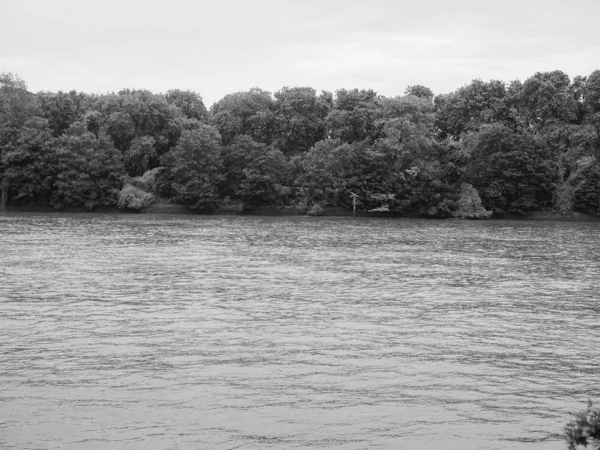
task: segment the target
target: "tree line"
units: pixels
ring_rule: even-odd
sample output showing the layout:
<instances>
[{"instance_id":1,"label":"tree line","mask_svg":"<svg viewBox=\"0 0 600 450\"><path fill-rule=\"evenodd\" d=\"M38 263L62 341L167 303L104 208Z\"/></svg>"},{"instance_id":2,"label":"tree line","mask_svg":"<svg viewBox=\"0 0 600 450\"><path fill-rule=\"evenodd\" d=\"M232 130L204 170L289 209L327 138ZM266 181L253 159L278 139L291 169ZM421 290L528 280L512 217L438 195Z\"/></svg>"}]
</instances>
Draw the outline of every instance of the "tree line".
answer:
<instances>
[{"instance_id":1,"label":"tree line","mask_svg":"<svg viewBox=\"0 0 600 450\"><path fill-rule=\"evenodd\" d=\"M209 211L224 203L241 203L247 207L263 205L292 205L314 211L324 206L351 206L350 191L359 195L358 208L369 211L418 212L425 217L485 218L489 216L542 210L564 215L576 211L600 216L600 69L587 76L571 78L562 71L540 72L523 81L475 80L449 94L436 95L424 85L409 86L402 96L386 97L365 89L340 89L333 94L306 87L285 87L273 94L257 88L229 94L207 109L199 93L175 89L159 95L146 90L128 90L102 95L77 92L29 92L25 82L11 73L0 74L0 187L3 205L51 204L54 208L112 206L135 211L156 202L176 202L200 211Z\"/></svg>"}]
</instances>

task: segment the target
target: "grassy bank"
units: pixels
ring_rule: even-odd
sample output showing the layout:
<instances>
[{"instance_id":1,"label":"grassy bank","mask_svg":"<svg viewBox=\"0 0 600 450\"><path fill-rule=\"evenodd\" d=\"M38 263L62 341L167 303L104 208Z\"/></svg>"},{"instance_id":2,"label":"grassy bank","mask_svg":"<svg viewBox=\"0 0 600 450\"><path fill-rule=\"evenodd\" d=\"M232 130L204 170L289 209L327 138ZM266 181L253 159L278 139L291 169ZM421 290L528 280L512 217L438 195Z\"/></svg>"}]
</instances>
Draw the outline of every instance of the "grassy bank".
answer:
<instances>
[{"instance_id":1,"label":"grassy bank","mask_svg":"<svg viewBox=\"0 0 600 450\"><path fill-rule=\"evenodd\" d=\"M16 206L7 206L6 211L11 212L36 213L53 213L57 212L70 213L157 214L216 215L278 216L306 216L306 210L291 206L261 206L248 209L243 209L237 205L231 206L227 205L209 213L205 213L191 210L186 205L172 204L158 204L134 212L113 207L97 207L90 210L84 207L73 207L56 210L49 205L41 204L28 204ZM524 215L507 214L500 216L492 216L493 220L523 220L546 221L575 222L600 222L600 217L576 212L564 216L560 216L547 211L529 212ZM421 218L418 212L397 213L393 212L377 212L357 211L355 216L360 217L387 218ZM352 209L339 207L323 207L321 217L353 217Z\"/></svg>"}]
</instances>

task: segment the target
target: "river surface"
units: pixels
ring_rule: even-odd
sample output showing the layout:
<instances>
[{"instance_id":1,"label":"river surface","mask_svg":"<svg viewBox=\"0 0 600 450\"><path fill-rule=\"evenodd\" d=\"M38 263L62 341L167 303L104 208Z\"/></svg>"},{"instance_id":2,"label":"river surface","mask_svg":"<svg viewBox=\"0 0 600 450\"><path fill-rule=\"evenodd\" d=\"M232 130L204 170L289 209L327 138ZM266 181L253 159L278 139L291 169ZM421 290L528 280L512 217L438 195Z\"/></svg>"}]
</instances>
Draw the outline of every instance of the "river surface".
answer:
<instances>
[{"instance_id":1,"label":"river surface","mask_svg":"<svg viewBox=\"0 0 600 450\"><path fill-rule=\"evenodd\" d=\"M289 218L0 213L0 448L13 449L251 449L280 448L365 449L565 449L562 431L574 411L585 409L588 398L600 403L600 223L490 222L323 218Z\"/></svg>"}]
</instances>

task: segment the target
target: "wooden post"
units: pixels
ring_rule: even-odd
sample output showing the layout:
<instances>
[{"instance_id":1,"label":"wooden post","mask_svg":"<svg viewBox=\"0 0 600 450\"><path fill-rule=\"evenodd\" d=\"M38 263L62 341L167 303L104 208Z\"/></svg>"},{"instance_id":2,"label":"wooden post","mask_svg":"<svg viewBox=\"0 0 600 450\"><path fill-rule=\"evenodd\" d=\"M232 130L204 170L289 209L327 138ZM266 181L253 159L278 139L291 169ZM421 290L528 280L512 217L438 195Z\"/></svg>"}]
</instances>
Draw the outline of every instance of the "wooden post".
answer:
<instances>
[{"instance_id":1,"label":"wooden post","mask_svg":"<svg viewBox=\"0 0 600 450\"><path fill-rule=\"evenodd\" d=\"M353 199L353 218L356 218L356 197L357 199L358 195L352 192L351 191L351 195Z\"/></svg>"}]
</instances>

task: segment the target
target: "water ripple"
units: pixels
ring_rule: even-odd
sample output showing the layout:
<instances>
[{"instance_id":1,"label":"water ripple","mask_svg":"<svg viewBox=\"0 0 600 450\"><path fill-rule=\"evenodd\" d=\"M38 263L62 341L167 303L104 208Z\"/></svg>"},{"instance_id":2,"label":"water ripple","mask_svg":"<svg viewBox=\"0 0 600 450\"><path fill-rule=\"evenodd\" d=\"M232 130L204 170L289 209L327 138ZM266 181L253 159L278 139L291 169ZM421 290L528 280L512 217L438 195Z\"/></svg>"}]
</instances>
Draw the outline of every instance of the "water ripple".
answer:
<instances>
[{"instance_id":1,"label":"water ripple","mask_svg":"<svg viewBox=\"0 0 600 450\"><path fill-rule=\"evenodd\" d=\"M256 448L425 449L441 443L445 449L564 449L560 432L572 413L600 395L600 293L600 225L592 223L486 222L342 219L0 213L0 446L4 448L112 448L135 449Z\"/></svg>"}]
</instances>

